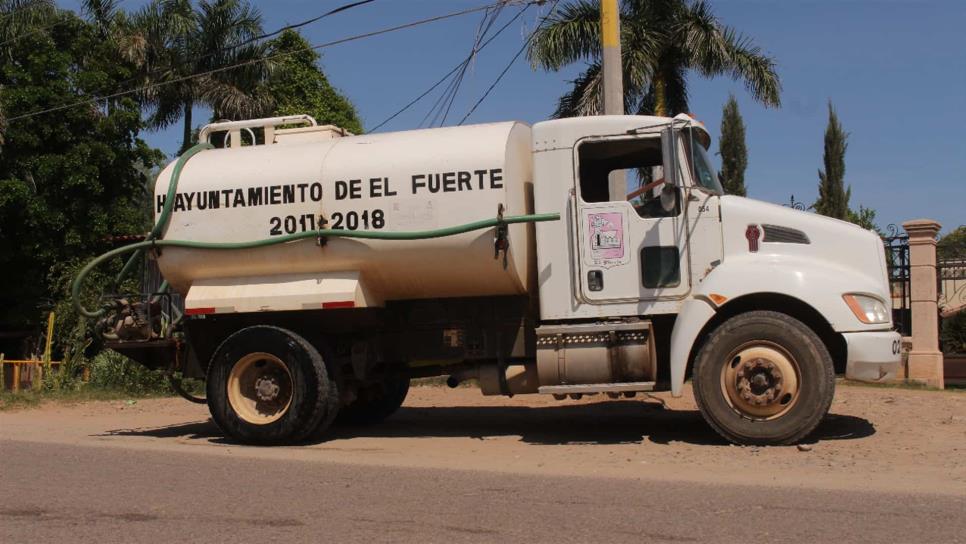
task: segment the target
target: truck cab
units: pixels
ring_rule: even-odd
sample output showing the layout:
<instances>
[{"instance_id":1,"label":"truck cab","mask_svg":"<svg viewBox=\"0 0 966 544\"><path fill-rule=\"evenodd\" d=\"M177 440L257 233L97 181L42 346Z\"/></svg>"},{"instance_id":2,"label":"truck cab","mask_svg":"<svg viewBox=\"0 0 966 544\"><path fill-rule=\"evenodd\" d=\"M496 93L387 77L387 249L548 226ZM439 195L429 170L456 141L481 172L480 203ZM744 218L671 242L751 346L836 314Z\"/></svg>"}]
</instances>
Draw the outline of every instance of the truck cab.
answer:
<instances>
[{"instance_id":1,"label":"truck cab","mask_svg":"<svg viewBox=\"0 0 966 544\"><path fill-rule=\"evenodd\" d=\"M666 356L668 375L659 377L675 396L681 395L686 376L699 372L694 363L723 367L708 379L725 394L699 389L700 376L694 375L699 404L706 406L722 395L738 418L771 419L784 415L805 391L806 370L799 359L829 358L825 381L834 369L854 380L883 381L895 378L902 340L892 329L889 290L883 246L878 235L849 223L742 197L725 196L707 151L711 138L703 125L687 115L672 119L623 116L584 117L539 123L533 127L535 202L537 212L560 212L563 221L536 225L541 319L545 322L650 318L652 335L658 322L672 331L666 344L657 346ZM757 322L759 327L798 328L824 354L795 354L778 339L752 338L728 351L716 345L730 331Z\"/></svg>"}]
</instances>

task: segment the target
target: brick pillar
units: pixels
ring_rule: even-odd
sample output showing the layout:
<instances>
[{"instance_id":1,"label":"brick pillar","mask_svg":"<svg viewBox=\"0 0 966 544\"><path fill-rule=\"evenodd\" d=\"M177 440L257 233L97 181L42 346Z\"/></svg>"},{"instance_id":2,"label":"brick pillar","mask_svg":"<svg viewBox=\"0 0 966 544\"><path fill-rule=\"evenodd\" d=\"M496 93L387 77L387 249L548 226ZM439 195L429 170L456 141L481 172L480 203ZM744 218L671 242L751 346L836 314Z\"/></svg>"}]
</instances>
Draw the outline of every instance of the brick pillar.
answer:
<instances>
[{"instance_id":1,"label":"brick pillar","mask_svg":"<svg viewBox=\"0 0 966 544\"><path fill-rule=\"evenodd\" d=\"M908 359L907 380L926 382L928 386L944 388L943 369L943 354L939 351L938 302L936 260L936 237L941 227L939 223L925 218L902 223L909 237L912 334L912 347Z\"/></svg>"}]
</instances>

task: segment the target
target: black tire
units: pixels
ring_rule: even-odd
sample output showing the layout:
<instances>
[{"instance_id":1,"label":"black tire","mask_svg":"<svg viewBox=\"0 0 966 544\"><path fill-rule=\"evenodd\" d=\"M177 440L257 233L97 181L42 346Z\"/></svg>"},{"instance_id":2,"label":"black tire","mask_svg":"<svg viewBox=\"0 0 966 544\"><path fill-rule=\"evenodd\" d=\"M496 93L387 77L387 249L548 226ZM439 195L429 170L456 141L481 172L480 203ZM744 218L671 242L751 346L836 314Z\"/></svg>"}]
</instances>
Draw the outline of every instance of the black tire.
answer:
<instances>
[{"instance_id":1,"label":"black tire","mask_svg":"<svg viewBox=\"0 0 966 544\"><path fill-rule=\"evenodd\" d=\"M788 315L769 311L754 311L732 317L716 328L698 352L694 363L693 384L695 399L702 416L714 430L727 440L741 445L779 445L796 443L810 434L827 414L834 395L834 370L831 358L823 342L809 327ZM788 381L775 380L771 369L783 366L770 364L768 358L754 358L751 354L761 349L781 354L795 371L796 388L794 394L783 392L782 385L788 390ZM744 378L728 379L735 368L748 371L740 376L753 376L759 380L753 386ZM750 413L760 408L753 402L758 399L766 399L761 410L775 410L779 412L766 416ZM741 399L742 392L749 395L762 394ZM743 354L749 354L747 360L741 361ZM764 374L760 378L752 373Z\"/></svg>"},{"instance_id":2,"label":"black tire","mask_svg":"<svg viewBox=\"0 0 966 544\"><path fill-rule=\"evenodd\" d=\"M359 398L352 403L342 408L337 419L337 423L351 425L367 425L381 422L396 412L402 405L408 393L410 386L410 378L402 376L394 376L375 386L362 391Z\"/></svg>"},{"instance_id":3,"label":"black tire","mask_svg":"<svg viewBox=\"0 0 966 544\"><path fill-rule=\"evenodd\" d=\"M277 445L297 443L319 428L321 423L327 420L331 422L339 408L339 396L335 380L330 379L326 366L318 350L297 334L278 327L259 325L245 328L231 335L216 349L209 364L206 387L209 410L216 424L228 437L243 443L258 445ZM272 365L281 365L286 373L286 405L275 410L275 419L268 422L252 422L257 417L239 415L252 408L244 408L243 403L233 406L229 389L229 378L235 366L254 359L256 368L263 357L257 354L265 354Z\"/></svg>"}]
</instances>

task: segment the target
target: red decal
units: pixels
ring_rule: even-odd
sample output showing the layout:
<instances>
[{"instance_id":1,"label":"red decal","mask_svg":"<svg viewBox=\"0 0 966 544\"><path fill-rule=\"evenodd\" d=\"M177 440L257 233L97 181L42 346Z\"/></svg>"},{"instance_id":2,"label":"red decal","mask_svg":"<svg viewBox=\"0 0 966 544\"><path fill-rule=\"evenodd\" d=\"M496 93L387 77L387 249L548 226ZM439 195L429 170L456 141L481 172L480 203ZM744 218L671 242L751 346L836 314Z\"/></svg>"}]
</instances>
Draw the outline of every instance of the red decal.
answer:
<instances>
[{"instance_id":1,"label":"red decal","mask_svg":"<svg viewBox=\"0 0 966 544\"><path fill-rule=\"evenodd\" d=\"M749 225L746 230L745 235L748 242L750 252L757 252L759 249L759 240L761 233L760 228L756 225Z\"/></svg>"},{"instance_id":2,"label":"red decal","mask_svg":"<svg viewBox=\"0 0 966 544\"><path fill-rule=\"evenodd\" d=\"M199 307L197 308L185 308L185 315L200 315L211 314L215 313L215 307Z\"/></svg>"},{"instance_id":3,"label":"red decal","mask_svg":"<svg viewBox=\"0 0 966 544\"><path fill-rule=\"evenodd\" d=\"M354 308L354 301L339 301L335 302L322 302L322 309Z\"/></svg>"}]
</instances>

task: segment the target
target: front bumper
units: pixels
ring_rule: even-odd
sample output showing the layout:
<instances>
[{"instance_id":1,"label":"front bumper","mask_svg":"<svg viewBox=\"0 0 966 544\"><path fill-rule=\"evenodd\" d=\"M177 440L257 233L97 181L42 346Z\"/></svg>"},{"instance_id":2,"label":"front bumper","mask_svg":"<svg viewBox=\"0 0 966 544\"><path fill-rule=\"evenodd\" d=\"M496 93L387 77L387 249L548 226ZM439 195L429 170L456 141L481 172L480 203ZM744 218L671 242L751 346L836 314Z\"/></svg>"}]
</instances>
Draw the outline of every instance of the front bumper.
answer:
<instances>
[{"instance_id":1,"label":"front bumper","mask_svg":"<svg viewBox=\"0 0 966 544\"><path fill-rule=\"evenodd\" d=\"M898 370L901 363L902 342L900 334L894 331L870 331L867 332L843 333L847 346L846 378L853 380L867 382L883 382L895 379Z\"/></svg>"}]
</instances>

